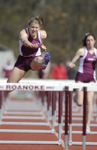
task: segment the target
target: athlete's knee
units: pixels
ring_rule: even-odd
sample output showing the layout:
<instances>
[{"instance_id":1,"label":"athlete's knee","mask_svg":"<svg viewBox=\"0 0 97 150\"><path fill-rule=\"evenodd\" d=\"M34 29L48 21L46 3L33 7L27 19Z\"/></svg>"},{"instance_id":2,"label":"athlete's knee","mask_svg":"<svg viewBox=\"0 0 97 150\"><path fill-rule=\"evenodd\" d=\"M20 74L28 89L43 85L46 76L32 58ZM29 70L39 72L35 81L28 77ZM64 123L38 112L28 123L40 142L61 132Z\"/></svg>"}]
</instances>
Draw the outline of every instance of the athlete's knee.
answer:
<instances>
[{"instance_id":1,"label":"athlete's knee","mask_svg":"<svg viewBox=\"0 0 97 150\"><path fill-rule=\"evenodd\" d=\"M34 71L36 71L40 69L41 69L41 65L37 64L35 65L31 65L31 69Z\"/></svg>"},{"instance_id":2,"label":"athlete's knee","mask_svg":"<svg viewBox=\"0 0 97 150\"><path fill-rule=\"evenodd\" d=\"M83 105L83 101L78 99L77 100L76 102L79 107L81 107Z\"/></svg>"},{"instance_id":3,"label":"athlete's knee","mask_svg":"<svg viewBox=\"0 0 97 150\"><path fill-rule=\"evenodd\" d=\"M31 63L30 68L31 66L31 69L35 71L41 69L41 67L42 57L36 57Z\"/></svg>"},{"instance_id":4,"label":"athlete's knee","mask_svg":"<svg viewBox=\"0 0 97 150\"><path fill-rule=\"evenodd\" d=\"M42 61L42 57L37 57L34 59L35 63L41 63Z\"/></svg>"}]
</instances>

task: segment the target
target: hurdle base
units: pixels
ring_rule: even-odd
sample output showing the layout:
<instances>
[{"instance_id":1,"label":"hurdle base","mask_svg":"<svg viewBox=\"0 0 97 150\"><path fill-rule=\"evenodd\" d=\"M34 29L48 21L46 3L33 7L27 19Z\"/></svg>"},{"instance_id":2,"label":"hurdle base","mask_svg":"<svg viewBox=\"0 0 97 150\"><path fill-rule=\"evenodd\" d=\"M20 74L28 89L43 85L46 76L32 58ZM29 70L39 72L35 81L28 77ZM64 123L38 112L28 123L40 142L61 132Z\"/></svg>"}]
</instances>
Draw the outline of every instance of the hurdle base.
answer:
<instances>
[{"instance_id":1,"label":"hurdle base","mask_svg":"<svg viewBox=\"0 0 97 150\"><path fill-rule=\"evenodd\" d=\"M86 142L86 145L92 145L97 146L97 142ZM83 145L83 142L72 142L72 145Z\"/></svg>"},{"instance_id":2,"label":"hurdle base","mask_svg":"<svg viewBox=\"0 0 97 150\"><path fill-rule=\"evenodd\" d=\"M62 144L62 140L58 140L58 145L61 145Z\"/></svg>"},{"instance_id":3,"label":"hurdle base","mask_svg":"<svg viewBox=\"0 0 97 150\"><path fill-rule=\"evenodd\" d=\"M72 141L73 140L69 141L69 145L71 146L72 145Z\"/></svg>"},{"instance_id":4,"label":"hurdle base","mask_svg":"<svg viewBox=\"0 0 97 150\"><path fill-rule=\"evenodd\" d=\"M6 141L8 140L4 141L2 140L1 139L0 144L41 144L54 145L54 144L59 145L61 143L58 141Z\"/></svg>"}]
</instances>

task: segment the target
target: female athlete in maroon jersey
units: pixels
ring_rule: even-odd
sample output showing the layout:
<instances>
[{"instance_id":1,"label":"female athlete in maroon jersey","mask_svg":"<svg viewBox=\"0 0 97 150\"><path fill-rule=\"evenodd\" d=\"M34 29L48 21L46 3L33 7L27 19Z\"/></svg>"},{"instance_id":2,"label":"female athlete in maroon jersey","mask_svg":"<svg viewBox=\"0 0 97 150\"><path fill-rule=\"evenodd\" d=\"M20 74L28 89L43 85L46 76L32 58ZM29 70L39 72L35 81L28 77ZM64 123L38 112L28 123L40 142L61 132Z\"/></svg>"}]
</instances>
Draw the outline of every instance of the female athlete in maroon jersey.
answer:
<instances>
[{"instance_id":1,"label":"female athlete in maroon jersey","mask_svg":"<svg viewBox=\"0 0 97 150\"><path fill-rule=\"evenodd\" d=\"M14 68L7 82L10 83L16 83L20 81L23 78L27 71L31 70L29 69L36 70L43 68L42 69L46 68L47 65L50 60L50 55L46 51L46 46L43 45L43 41L46 39L47 35L46 31L41 29L44 23L42 18L40 17L34 17L30 19L28 23L28 28L23 29L20 33L19 40L19 55L17 60L14 66ZM44 57L45 58L42 58L41 53L41 49L46 52Z\"/></svg>"},{"instance_id":2,"label":"female athlete in maroon jersey","mask_svg":"<svg viewBox=\"0 0 97 150\"><path fill-rule=\"evenodd\" d=\"M97 60L97 50L94 46L95 42L95 37L94 35L90 33L86 33L86 34L83 41L83 47L79 49L76 53L76 54L69 65L69 66L71 69L75 67L75 64L78 59L79 59L79 66L78 71L76 75L75 81L78 83L95 83L96 81L96 73L95 68ZM93 100L94 92L90 91L92 92L88 92L88 106L87 123L87 132L90 132L90 122L92 114L93 108ZM76 98L76 102L78 106L81 106L83 103L83 92L78 90L77 91Z\"/></svg>"}]
</instances>

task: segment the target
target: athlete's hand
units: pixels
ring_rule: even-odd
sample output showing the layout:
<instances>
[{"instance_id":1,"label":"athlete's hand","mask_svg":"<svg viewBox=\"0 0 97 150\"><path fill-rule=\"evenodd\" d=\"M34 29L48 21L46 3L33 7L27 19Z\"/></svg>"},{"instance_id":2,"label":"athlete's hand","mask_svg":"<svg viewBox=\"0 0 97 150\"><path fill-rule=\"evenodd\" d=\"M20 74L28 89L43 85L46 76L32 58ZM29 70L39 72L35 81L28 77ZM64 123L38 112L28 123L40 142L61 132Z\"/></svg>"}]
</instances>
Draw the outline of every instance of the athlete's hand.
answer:
<instances>
[{"instance_id":1,"label":"athlete's hand","mask_svg":"<svg viewBox=\"0 0 97 150\"><path fill-rule=\"evenodd\" d=\"M75 64L71 62L68 66L69 66L70 69L73 69L76 65Z\"/></svg>"},{"instance_id":2,"label":"athlete's hand","mask_svg":"<svg viewBox=\"0 0 97 150\"><path fill-rule=\"evenodd\" d=\"M34 44L31 43L30 47L33 48L37 49L38 48L42 45L40 43Z\"/></svg>"}]
</instances>

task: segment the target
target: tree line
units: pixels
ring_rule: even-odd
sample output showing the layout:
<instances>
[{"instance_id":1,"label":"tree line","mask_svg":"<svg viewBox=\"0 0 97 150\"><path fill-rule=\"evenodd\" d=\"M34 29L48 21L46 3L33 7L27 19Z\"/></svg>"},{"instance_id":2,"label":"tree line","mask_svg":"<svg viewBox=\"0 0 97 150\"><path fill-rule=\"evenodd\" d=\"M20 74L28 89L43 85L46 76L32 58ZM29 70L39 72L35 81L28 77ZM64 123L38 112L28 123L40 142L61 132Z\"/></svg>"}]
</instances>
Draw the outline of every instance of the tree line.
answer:
<instances>
[{"instance_id":1,"label":"tree line","mask_svg":"<svg viewBox=\"0 0 97 150\"><path fill-rule=\"evenodd\" d=\"M78 48L82 46L82 40L86 32L92 32L97 38L97 21L96 17L97 11L97 1L95 0L47 0L23 0L15 0L17 1L9 0L1 0L0 3L0 44L2 44L11 48L14 52L16 56L19 54L18 46L19 47L18 41L19 37L19 33L21 29L26 27L28 21L31 17L39 15L43 16L45 23L44 29L47 31L48 36L44 44L46 45L48 50L51 54L52 62L56 63L60 59L64 61L73 57Z\"/></svg>"}]
</instances>

